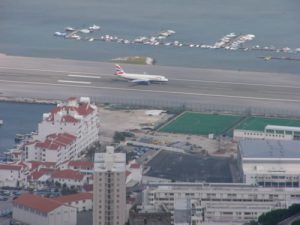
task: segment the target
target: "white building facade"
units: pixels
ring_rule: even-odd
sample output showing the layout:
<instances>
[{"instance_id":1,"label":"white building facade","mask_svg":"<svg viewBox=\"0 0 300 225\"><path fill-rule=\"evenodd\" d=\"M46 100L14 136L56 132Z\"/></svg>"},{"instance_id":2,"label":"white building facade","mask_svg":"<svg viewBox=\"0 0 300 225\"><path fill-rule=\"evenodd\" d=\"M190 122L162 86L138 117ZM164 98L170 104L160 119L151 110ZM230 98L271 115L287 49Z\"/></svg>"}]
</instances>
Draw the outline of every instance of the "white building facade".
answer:
<instances>
[{"instance_id":1,"label":"white building facade","mask_svg":"<svg viewBox=\"0 0 300 225\"><path fill-rule=\"evenodd\" d=\"M233 139L237 141L241 140L242 139L252 139L273 140L299 140L300 138L300 127L281 126L271 125L267 125L264 130L265 131L248 130L238 129L234 129L233 134Z\"/></svg>"},{"instance_id":2,"label":"white building facade","mask_svg":"<svg viewBox=\"0 0 300 225\"><path fill-rule=\"evenodd\" d=\"M56 225L60 224L69 225L76 225L77 221L77 215L76 208L68 206L58 202L51 199L41 197L30 194L25 194L17 198L13 203L13 219L27 224L36 225Z\"/></svg>"},{"instance_id":3,"label":"white building facade","mask_svg":"<svg viewBox=\"0 0 300 225\"><path fill-rule=\"evenodd\" d=\"M92 210L93 203L92 198L93 200L93 194L88 192L83 192L85 193L80 193L69 195L58 197L53 199L53 200L58 201L66 205L72 206L72 207L76 208L78 212L90 210Z\"/></svg>"},{"instance_id":4,"label":"white building facade","mask_svg":"<svg viewBox=\"0 0 300 225\"><path fill-rule=\"evenodd\" d=\"M107 147L106 153L96 153L94 162L94 177L93 200L93 225L124 225L127 219L126 200L126 156L124 153L114 153L114 147Z\"/></svg>"},{"instance_id":5,"label":"white building facade","mask_svg":"<svg viewBox=\"0 0 300 225\"><path fill-rule=\"evenodd\" d=\"M258 140L240 140L238 147L238 163L244 183L268 187L299 187L300 181L300 141L290 140L292 141Z\"/></svg>"},{"instance_id":6,"label":"white building facade","mask_svg":"<svg viewBox=\"0 0 300 225\"><path fill-rule=\"evenodd\" d=\"M188 183L150 183L144 191L143 204L146 209L148 205L156 207L160 205L167 208L172 213L174 222L174 210L178 210L179 207L174 206L176 201L185 201L188 199L194 202L194 206L190 205L193 213L191 215L191 222L193 219L197 225L202 221L211 222L245 222L255 220L263 213L275 209L286 208L295 203L300 203L300 189L296 188L269 188L257 187L244 184L228 184Z\"/></svg>"},{"instance_id":7,"label":"white building facade","mask_svg":"<svg viewBox=\"0 0 300 225\"><path fill-rule=\"evenodd\" d=\"M10 164L0 164L0 187L7 186L12 187L23 186L26 182L27 169L24 165Z\"/></svg>"},{"instance_id":8,"label":"white building facade","mask_svg":"<svg viewBox=\"0 0 300 225\"><path fill-rule=\"evenodd\" d=\"M72 135L76 137L76 145L75 152L76 158L80 158L83 150L84 150L100 139L98 135L99 131L98 129L99 125L98 110L96 105L90 103L90 99L87 97L82 97L78 100L72 97L65 103L58 104L55 108L52 109L50 113L43 113L43 119L38 125L38 134L33 138L42 141L46 139L49 134L63 133L67 133Z\"/></svg>"},{"instance_id":9,"label":"white building facade","mask_svg":"<svg viewBox=\"0 0 300 225\"><path fill-rule=\"evenodd\" d=\"M65 185L64 184L69 187L73 186L78 187L82 187L86 182L86 175L82 174L78 171L70 170L66 169L68 170L58 170L54 171L51 175L51 179L52 179L54 183L60 183L61 185Z\"/></svg>"},{"instance_id":10,"label":"white building facade","mask_svg":"<svg viewBox=\"0 0 300 225\"><path fill-rule=\"evenodd\" d=\"M58 165L67 160L70 160L74 158L77 158L77 154L79 150L77 149L77 145L78 145L76 136L72 135L68 133L57 133L59 134L54 133L47 136L45 140L41 141L34 141L24 144L24 149L25 157L24 157L26 161L35 161L54 162Z\"/></svg>"}]
</instances>

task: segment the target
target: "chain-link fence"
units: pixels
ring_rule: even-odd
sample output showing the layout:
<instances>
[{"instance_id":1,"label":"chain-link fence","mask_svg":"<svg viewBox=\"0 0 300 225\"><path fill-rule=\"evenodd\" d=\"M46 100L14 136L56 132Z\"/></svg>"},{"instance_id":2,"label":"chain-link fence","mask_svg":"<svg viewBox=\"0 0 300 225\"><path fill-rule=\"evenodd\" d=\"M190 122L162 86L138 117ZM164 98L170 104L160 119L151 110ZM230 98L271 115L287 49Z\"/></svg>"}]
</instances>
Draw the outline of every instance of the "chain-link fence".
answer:
<instances>
[{"instance_id":1,"label":"chain-link fence","mask_svg":"<svg viewBox=\"0 0 300 225\"><path fill-rule=\"evenodd\" d=\"M217 113L228 114L243 115L250 116L250 115L270 117L285 117L300 118L300 109L296 110L281 108L270 108L246 106L225 104L217 104L209 103L211 104L195 102L193 103L174 100L156 99L150 99L146 100L142 98L136 98L116 97L100 96L92 98L92 101L101 104L107 104L112 105L117 108L152 108L168 110L175 113L185 111L205 112L210 113Z\"/></svg>"}]
</instances>

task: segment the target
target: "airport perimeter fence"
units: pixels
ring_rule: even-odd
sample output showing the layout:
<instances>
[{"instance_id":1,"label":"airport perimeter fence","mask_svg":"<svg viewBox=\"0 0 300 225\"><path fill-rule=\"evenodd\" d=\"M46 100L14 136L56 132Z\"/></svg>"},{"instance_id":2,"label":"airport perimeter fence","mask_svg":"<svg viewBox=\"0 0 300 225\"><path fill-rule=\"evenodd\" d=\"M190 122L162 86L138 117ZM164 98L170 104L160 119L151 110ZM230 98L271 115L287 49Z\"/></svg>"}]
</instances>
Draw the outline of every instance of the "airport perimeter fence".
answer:
<instances>
[{"instance_id":1,"label":"airport perimeter fence","mask_svg":"<svg viewBox=\"0 0 300 225\"><path fill-rule=\"evenodd\" d=\"M274 117L291 118L300 119L300 110L292 110L288 109L256 107L248 106L243 106L239 105L204 103L195 102L193 103L174 100L152 99L146 100L142 98L134 98L119 97L117 98L115 97L99 96L94 98L93 96L92 101L100 104L105 104L115 107L113 108L128 109L136 109L140 108L153 109L161 109L170 111L172 113L179 113L185 111L190 111L207 113L224 114L229 114L247 116L255 116Z\"/></svg>"}]
</instances>

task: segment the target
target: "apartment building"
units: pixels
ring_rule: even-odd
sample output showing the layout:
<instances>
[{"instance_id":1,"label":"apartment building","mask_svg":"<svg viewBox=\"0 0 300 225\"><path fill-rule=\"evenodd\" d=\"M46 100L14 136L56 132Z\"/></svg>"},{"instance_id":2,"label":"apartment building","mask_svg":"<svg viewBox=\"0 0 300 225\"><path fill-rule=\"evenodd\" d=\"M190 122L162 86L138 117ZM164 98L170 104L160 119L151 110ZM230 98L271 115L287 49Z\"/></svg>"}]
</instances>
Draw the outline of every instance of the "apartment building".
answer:
<instances>
[{"instance_id":1,"label":"apartment building","mask_svg":"<svg viewBox=\"0 0 300 225\"><path fill-rule=\"evenodd\" d=\"M107 147L106 153L96 153L94 161L94 176L93 199L93 225L124 225L127 219L126 212L127 212L126 207L126 155L123 153L114 153L114 147Z\"/></svg>"},{"instance_id":2,"label":"apartment building","mask_svg":"<svg viewBox=\"0 0 300 225\"><path fill-rule=\"evenodd\" d=\"M38 125L38 135L33 139L41 140L45 140L49 134L58 133L67 133L76 136L76 155L79 156L83 150L90 146L95 142L98 141L98 134L99 122L97 106L90 102L90 98L86 97L80 97L79 101L76 97L71 97L65 102L59 104L55 107L48 113L44 113L42 121Z\"/></svg>"},{"instance_id":3,"label":"apartment building","mask_svg":"<svg viewBox=\"0 0 300 225\"><path fill-rule=\"evenodd\" d=\"M184 207L187 209L192 208L191 220L202 222L200 221L223 222L245 222L256 219L263 213L275 209L286 208L293 204L300 203L300 188L268 188L255 186L244 184L206 183L173 183L169 183L151 183L147 184L143 194L143 205L145 209L150 206L155 207L162 206L169 210L172 213L174 222L174 213L178 212L178 209L183 211L183 203L174 205L177 202L191 200L189 207Z\"/></svg>"},{"instance_id":4,"label":"apartment building","mask_svg":"<svg viewBox=\"0 0 300 225\"><path fill-rule=\"evenodd\" d=\"M37 161L54 162L58 165L67 160L72 160L70 159L77 158L78 151L77 145L76 136L70 134L65 132L66 133L57 133L59 134L54 133L47 136L45 140L41 141L36 140L31 142L25 143L24 146L25 153L25 157L24 157L26 161Z\"/></svg>"}]
</instances>

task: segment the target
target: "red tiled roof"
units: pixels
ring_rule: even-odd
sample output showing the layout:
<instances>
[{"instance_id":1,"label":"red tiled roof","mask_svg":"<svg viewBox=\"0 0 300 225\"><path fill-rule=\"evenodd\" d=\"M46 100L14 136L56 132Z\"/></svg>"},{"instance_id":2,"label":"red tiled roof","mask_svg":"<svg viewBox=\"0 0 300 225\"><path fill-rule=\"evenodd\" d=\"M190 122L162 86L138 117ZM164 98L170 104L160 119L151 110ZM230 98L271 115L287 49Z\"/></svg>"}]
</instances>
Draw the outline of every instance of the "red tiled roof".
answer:
<instances>
[{"instance_id":1,"label":"red tiled roof","mask_svg":"<svg viewBox=\"0 0 300 225\"><path fill-rule=\"evenodd\" d=\"M55 198L53 198L53 200L58 201L63 203L67 203L77 201L91 199L93 198L93 194L91 193L85 192L81 192L83 193L80 193L69 195L59 197Z\"/></svg>"},{"instance_id":2,"label":"red tiled roof","mask_svg":"<svg viewBox=\"0 0 300 225\"><path fill-rule=\"evenodd\" d=\"M76 139L76 136L66 133L62 133L58 134L51 134L47 136L45 141L43 142L37 142L35 146L39 148L42 148L50 150L57 150L62 147L64 147L68 145L73 143Z\"/></svg>"},{"instance_id":3,"label":"red tiled roof","mask_svg":"<svg viewBox=\"0 0 300 225\"><path fill-rule=\"evenodd\" d=\"M45 168L41 168L39 171L35 171L30 174L29 177L33 180L37 180L41 177L46 174L51 174L54 170L55 169Z\"/></svg>"},{"instance_id":4,"label":"red tiled roof","mask_svg":"<svg viewBox=\"0 0 300 225\"><path fill-rule=\"evenodd\" d=\"M0 164L0 170L16 170L20 171L23 167L22 165L18 165L4 164Z\"/></svg>"},{"instance_id":5,"label":"red tiled roof","mask_svg":"<svg viewBox=\"0 0 300 225\"><path fill-rule=\"evenodd\" d=\"M52 176L53 179L57 178L64 179L80 180L81 181L84 177L84 175L77 171L66 169L68 170L58 170L53 173Z\"/></svg>"},{"instance_id":6,"label":"red tiled roof","mask_svg":"<svg viewBox=\"0 0 300 225\"><path fill-rule=\"evenodd\" d=\"M75 111L80 115L85 116L93 112L94 110L90 105L89 103L85 103L81 102L77 107L75 106L63 105L57 106L50 111L50 116L46 119L49 121L53 121L54 119L54 114L55 114L63 110L64 111L69 112L65 115L68 115L70 111ZM71 97L67 100L69 101L78 100L74 97ZM69 117L67 120L71 120ZM72 123L74 120L73 118Z\"/></svg>"},{"instance_id":7,"label":"red tiled roof","mask_svg":"<svg viewBox=\"0 0 300 225\"><path fill-rule=\"evenodd\" d=\"M130 168L135 169L139 169L140 168L140 164L136 163L132 163L130 166Z\"/></svg>"},{"instance_id":8,"label":"red tiled roof","mask_svg":"<svg viewBox=\"0 0 300 225\"><path fill-rule=\"evenodd\" d=\"M71 160L73 161L69 161L68 164L69 167L74 167L84 169L93 169L94 165L94 163L89 161L77 160Z\"/></svg>"},{"instance_id":9,"label":"red tiled roof","mask_svg":"<svg viewBox=\"0 0 300 225\"><path fill-rule=\"evenodd\" d=\"M78 99L75 97L70 97L69 96L68 101L73 101Z\"/></svg>"},{"instance_id":10,"label":"red tiled roof","mask_svg":"<svg viewBox=\"0 0 300 225\"><path fill-rule=\"evenodd\" d=\"M76 108L76 112L77 111L79 115L85 116L93 112L95 110L89 105L91 104L85 103L80 103L80 105Z\"/></svg>"},{"instance_id":11,"label":"red tiled roof","mask_svg":"<svg viewBox=\"0 0 300 225\"><path fill-rule=\"evenodd\" d=\"M126 177L130 175L132 173L130 171L126 171Z\"/></svg>"},{"instance_id":12,"label":"red tiled roof","mask_svg":"<svg viewBox=\"0 0 300 225\"><path fill-rule=\"evenodd\" d=\"M31 169L33 170L39 167L39 166L43 166L49 168L49 167L53 167L55 166L55 162L50 162L34 161L29 161L27 162L31 163Z\"/></svg>"},{"instance_id":13,"label":"red tiled roof","mask_svg":"<svg viewBox=\"0 0 300 225\"><path fill-rule=\"evenodd\" d=\"M45 198L31 194L27 193L25 193L13 201L14 204L21 205L28 208L34 209L41 212L46 213L48 213L59 207L63 205L63 203L47 198Z\"/></svg>"}]
</instances>

